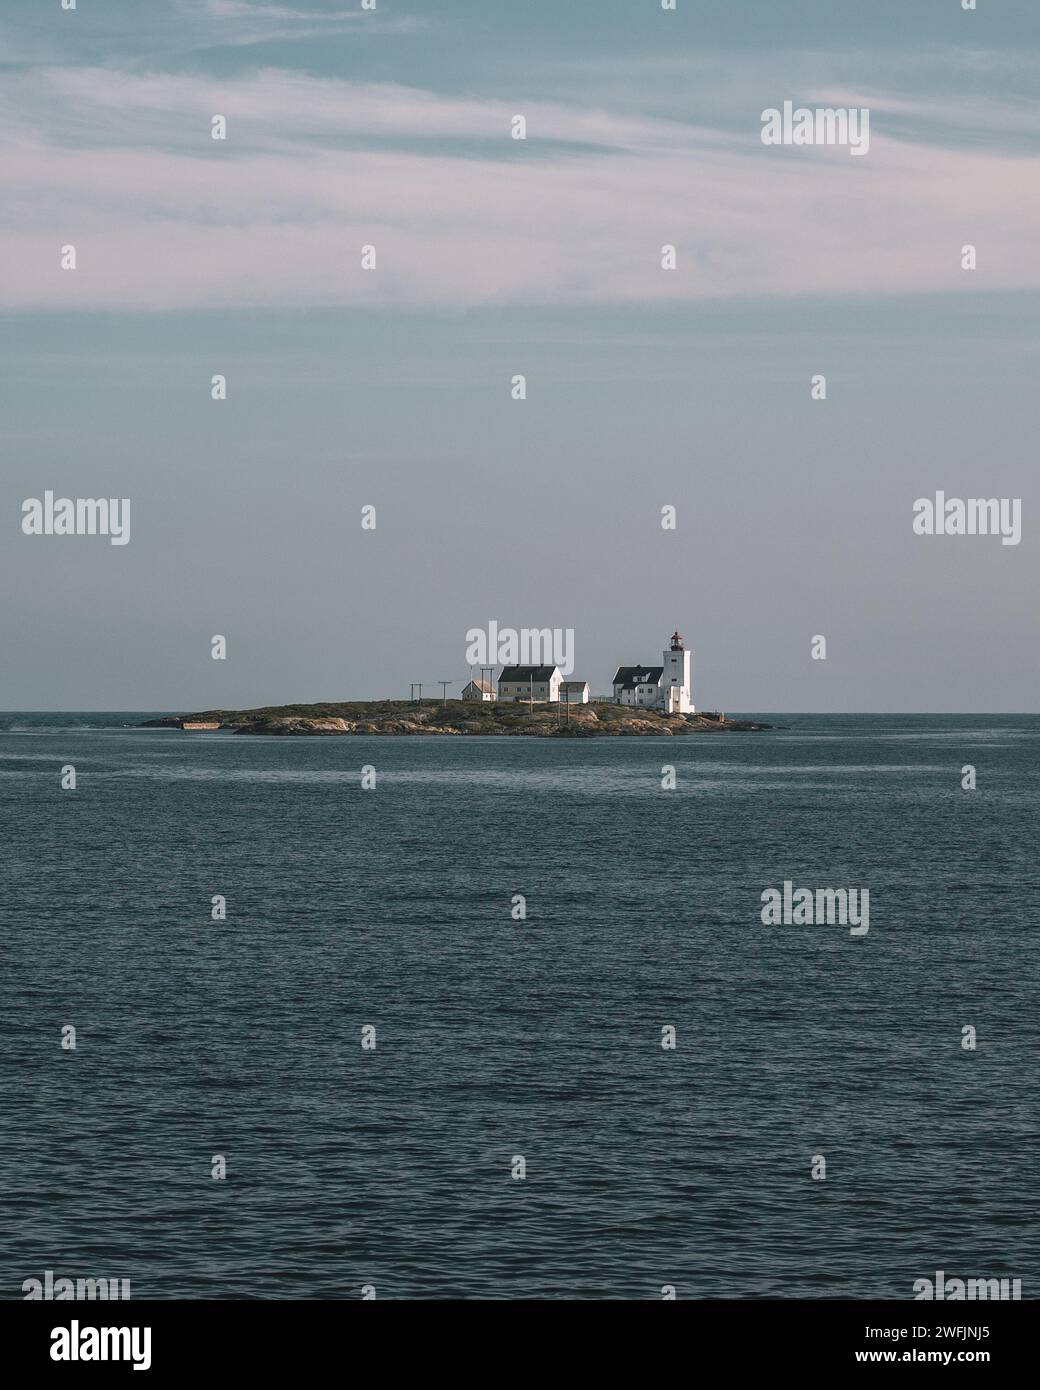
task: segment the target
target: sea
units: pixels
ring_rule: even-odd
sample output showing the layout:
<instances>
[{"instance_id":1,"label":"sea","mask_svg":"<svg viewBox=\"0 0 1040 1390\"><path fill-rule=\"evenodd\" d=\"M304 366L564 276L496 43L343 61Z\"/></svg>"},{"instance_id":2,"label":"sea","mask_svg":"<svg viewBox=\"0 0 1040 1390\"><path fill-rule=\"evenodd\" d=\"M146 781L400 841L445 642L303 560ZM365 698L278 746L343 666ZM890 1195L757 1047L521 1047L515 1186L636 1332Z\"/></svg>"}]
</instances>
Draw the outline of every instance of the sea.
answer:
<instances>
[{"instance_id":1,"label":"sea","mask_svg":"<svg viewBox=\"0 0 1040 1390\"><path fill-rule=\"evenodd\" d=\"M1018 1278L1024 1299L1040 1296L1038 992L1040 716L748 714L770 731L598 739L445 736L284 738L138 729L145 713L0 714L0 945L0 1298L21 1299L27 1279L128 1278L133 1299L657 1299L912 1298L921 1278ZM763 893L796 887L869 889L869 930L856 936L842 923L763 924Z\"/></svg>"}]
</instances>

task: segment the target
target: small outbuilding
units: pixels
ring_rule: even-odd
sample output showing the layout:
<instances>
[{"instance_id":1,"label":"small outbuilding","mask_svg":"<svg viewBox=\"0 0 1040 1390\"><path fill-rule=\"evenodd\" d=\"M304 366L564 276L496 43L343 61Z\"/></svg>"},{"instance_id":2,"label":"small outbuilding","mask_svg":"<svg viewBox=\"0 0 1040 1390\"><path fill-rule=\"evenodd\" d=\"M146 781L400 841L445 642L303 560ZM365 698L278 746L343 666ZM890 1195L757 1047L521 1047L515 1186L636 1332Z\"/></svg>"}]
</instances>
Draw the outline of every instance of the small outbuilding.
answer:
<instances>
[{"instance_id":1,"label":"small outbuilding","mask_svg":"<svg viewBox=\"0 0 1040 1390\"><path fill-rule=\"evenodd\" d=\"M559 693L559 699L561 704L581 704L588 703L590 698L590 688L587 681L565 680L560 682Z\"/></svg>"},{"instance_id":2,"label":"small outbuilding","mask_svg":"<svg viewBox=\"0 0 1040 1390\"><path fill-rule=\"evenodd\" d=\"M474 678L462 690L462 699L466 701L495 701L497 697L492 683L482 678Z\"/></svg>"}]
</instances>

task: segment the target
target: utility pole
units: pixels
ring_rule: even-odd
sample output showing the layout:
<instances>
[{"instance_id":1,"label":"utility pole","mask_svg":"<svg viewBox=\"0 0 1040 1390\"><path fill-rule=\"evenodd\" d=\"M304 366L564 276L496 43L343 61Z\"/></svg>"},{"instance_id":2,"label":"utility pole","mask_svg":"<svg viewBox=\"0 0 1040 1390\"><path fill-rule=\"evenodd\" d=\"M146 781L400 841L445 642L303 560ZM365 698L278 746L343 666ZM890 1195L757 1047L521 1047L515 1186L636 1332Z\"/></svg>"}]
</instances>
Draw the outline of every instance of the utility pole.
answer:
<instances>
[{"instance_id":1,"label":"utility pole","mask_svg":"<svg viewBox=\"0 0 1040 1390\"><path fill-rule=\"evenodd\" d=\"M449 680L438 680L438 682L442 687L442 703L446 703L446 686L454 682Z\"/></svg>"},{"instance_id":2,"label":"utility pole","mask_svg":"<svg viewBox=\"0 0 1040 1390\"><path fill-rule=\"evenodd\" d=\"M410 688L410 699L416 703L421 704L422 698L422 682L412 682ZM418 692L418 696L416 698L416 692Z\"/></svg>"}]
</instances>

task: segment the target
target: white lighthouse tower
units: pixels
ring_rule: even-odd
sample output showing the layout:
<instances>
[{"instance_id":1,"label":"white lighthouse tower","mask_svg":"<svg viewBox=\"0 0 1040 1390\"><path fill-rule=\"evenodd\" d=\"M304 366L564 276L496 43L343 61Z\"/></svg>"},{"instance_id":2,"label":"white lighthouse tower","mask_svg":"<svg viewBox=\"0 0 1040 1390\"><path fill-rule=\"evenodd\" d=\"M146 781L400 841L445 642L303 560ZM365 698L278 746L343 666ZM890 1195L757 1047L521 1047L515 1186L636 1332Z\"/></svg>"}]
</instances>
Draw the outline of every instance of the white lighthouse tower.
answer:
<instances>
[{"instance_id":1,"label":"white lighthouse tower","mask_svg":"<svg viewBox=\"0 0 1040 1390\"><path fill-rule=\"evenodd\" d=\"M695 709L692 699L692 651L685 649L682 638L676 630L671 637L670 648L663 651L663 669L660 686L661 704L666 713L694 713Z\"/></svg>"}]
</instances>

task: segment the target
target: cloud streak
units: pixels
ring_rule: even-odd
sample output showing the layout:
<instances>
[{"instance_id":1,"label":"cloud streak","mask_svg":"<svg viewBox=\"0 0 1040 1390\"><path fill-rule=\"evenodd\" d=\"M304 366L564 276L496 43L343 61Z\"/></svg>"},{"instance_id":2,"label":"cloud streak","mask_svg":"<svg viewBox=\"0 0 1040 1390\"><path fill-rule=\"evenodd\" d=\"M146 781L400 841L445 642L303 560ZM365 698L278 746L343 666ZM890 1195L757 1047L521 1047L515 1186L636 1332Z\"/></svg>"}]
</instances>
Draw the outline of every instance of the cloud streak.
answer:
<instances>
[{"instance_id":1,"label":"cloud streak","mask_svg":"<svg viewBox=\"0 0 1040 1390\"><path fill-rule=\"evenodd\" d=\"M749 109L747 131L737 136L669 120L553 102L509 103L449 97L393 84L358 84L269 69L234 79L129 74L106 69L49 69L10 85L4 106L5 209L0 224L1 304L8 309L342 306L463 307L498 304L632 304L764 296L888 294L1040 287L1036 245L1040 224L1040 168L1031 154L940 147L892 137L872 123L870 156L854 161L841 149L765 149L759 139L759 111ZM979 246L980 269L972 275L960 270L960 247L967 241ZM228 142L208 139L212 113L229 116ZM508 138L514 108L528 117L528 141ZM78 270L59 270L59 247L77 245ZM660 247L678 247L678 270L660 270ZM377 246L378 270L361 270L361 245Z\"/></svg>"},{"instance_id":2,"label":"cloud streak","mask_svg":"<svg viewBox=\"0 0 1040 1390\"><path fill-rule=\"evenodd\" d=\"M360 32L415 32L427 27L424 20L407 16L387 17L378 12L364 12L359 8L335 11L299 8L277 3L263 3L259 0L207 0L200 10L197 0L179 0L177 8L181 32L193 35L193 46L213 48L256 45L287 40L297 41L346 31L357 26Z\"/></svg>"}]
</instances>

